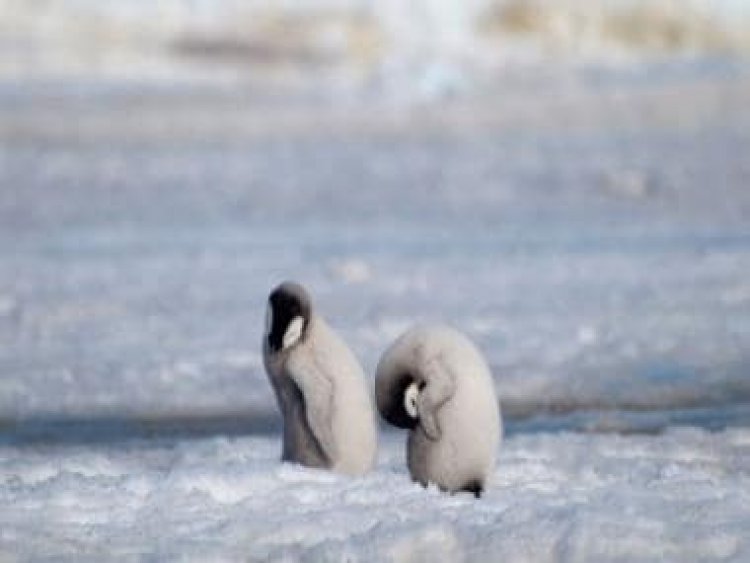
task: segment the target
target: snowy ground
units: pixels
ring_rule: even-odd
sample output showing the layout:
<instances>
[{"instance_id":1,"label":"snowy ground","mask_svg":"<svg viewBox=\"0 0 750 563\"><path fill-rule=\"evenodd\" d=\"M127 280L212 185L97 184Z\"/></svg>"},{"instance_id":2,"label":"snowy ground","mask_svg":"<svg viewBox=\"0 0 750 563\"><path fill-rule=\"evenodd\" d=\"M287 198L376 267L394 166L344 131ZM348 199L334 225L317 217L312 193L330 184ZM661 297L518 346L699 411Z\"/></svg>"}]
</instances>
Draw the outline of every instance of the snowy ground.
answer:
<instances>
[{"instance_id":1,"label":"snowy ground","mask_svg":"<svg viewBox=\"0 0 750 563\"><path fill-rule=\"evenodd\" d=\"M747 560L750 554L750 168L750 67L733 58L697 58L624 65L509 68L492 87L455 99L371 103L371 98L334 104L325 96L291 95L282 103L266 93L205 84L54 76L0 80L0 560L205 559L506 560ZM410 485L403 461L403 434L384 433L378 469L364 479L351 479L279 464L278 418L261 363L259 345L267 289L287 277L307 284L326 318L345 335L370 375L384 346L412 321L441 318L474 337L492 366L509 433L486 498L451 497Z\"/></svg>"},{"instance_id":2,"label":"snowy ground","mask_svg":"<svg viewBox=\"0 0 750 563\"><path fill-rule=\"evenodd\" d=\"M389 434L383 440L379 466L372 475L358 479L277 463L278 437L254 436L173 442L130 441L93 447L83 444L28 449L11 446L0 448L0 556L4 560L118 560L433 561L672 561L746 560L750 555L750 430L743 428L712 434L698 429L673 429L656 437L570 434L528 434L511 436L505 443L493 485L480 501L469 495L450 496L409 483L403 462L403 437Z\"/></svg>"}]
</instances>

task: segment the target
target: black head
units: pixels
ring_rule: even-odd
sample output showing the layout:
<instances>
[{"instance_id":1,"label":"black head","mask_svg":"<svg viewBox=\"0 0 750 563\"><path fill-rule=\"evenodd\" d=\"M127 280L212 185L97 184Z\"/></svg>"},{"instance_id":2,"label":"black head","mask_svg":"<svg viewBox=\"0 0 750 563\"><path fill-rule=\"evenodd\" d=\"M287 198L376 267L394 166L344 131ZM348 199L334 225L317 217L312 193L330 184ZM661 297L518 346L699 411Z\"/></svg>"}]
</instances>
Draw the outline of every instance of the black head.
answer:
<instances>
[{"instance_id":1,"label":"black head","mask_svg":"<svg viewBox=\"0 0 750 563\"><path fill-rule=\"evenodd\" d=\"M311 316L311 303L307 291L299 284L292 282L284 282L272 291L268 301L266 335L268 346L272 352L278 352L294 345L305 338Z\"/></svg>"},{"instance_id":2,"label":"black head","mask_svg":"<svg viewBox=\"0 0 750 563\"><path fill-rule=\"evenodd\" d=\"M403 373L395 377L386 388L379 383L383 380L376 380L376 398L378 405L378 409L384 419L391 424L400 428L413 429L418 425L419 421L415 411L409 412L406 405L409 398L407 394L411 395L415 392L420 392L424 387L424 382L418 381L409 373Z\"/></svg>"}]
</instances>

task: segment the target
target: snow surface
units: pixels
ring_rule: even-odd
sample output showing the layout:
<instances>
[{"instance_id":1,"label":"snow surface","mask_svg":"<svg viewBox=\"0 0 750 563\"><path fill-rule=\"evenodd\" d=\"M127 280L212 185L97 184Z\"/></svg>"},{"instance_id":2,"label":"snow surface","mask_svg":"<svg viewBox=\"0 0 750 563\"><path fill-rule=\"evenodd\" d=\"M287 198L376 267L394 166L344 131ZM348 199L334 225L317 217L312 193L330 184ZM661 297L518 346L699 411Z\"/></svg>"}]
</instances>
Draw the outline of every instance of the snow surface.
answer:
<instances>
[{"instance_id":1,"label":"snow surface","mask_svg":"<svg viewBox=\"0 0 750 563\"><path fill-rule=\"evenodd\" d=\"M750 558L750 430L744 427L713 434L698 429L676 428L658 436L559 434L519 434L506 439L491 487L479 501L469 494L451 496L410 483L404 462L404 436L388 433L382 440L379 465L369 476L352 478L278 462L279 437L262 435L178 441L124 441L119 443L21 446L7 445L0 449L0 553L2 560L103 560L440 561L742 561Z\"/></svg>"}]
</instances>

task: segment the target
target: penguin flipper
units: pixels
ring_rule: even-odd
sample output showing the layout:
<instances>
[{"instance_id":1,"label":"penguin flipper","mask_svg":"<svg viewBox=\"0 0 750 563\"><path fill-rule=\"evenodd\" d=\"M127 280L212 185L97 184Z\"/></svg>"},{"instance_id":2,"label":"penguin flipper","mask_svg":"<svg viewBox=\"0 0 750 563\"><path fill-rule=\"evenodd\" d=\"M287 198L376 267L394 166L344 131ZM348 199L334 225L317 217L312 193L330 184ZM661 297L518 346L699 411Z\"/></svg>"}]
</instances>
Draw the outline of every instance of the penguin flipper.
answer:
<instances>
[{"instance_id":1,"label":"penguin flipper","mask_svg":"<svg viewBox=\"0 0 750 563\"><path fill-rule=\"evenodd\" d=\"M420 424L428 437L433 440L438 440L442 434L437 419L437 411L453 394L455 390L455 377L440 355L431 357L423 362L422 369L423 380L425 384L424 388L417 398L417 408Z\"/></svg>"},{"instance_id":2,"label":"penguin flipper","mask_svg":"<svg viewBox=\"0 0 750 563\"><path fill-rule=\"evenodd\" d=\"M303 397L305 405L305 415L309 426L328 460L332 462L336 459L337 451L332 426L333 392L333 382L313 361L303 366L298 365L294 371L290 374L292 379L299 389Z\"/></svg>"}]
</instances>

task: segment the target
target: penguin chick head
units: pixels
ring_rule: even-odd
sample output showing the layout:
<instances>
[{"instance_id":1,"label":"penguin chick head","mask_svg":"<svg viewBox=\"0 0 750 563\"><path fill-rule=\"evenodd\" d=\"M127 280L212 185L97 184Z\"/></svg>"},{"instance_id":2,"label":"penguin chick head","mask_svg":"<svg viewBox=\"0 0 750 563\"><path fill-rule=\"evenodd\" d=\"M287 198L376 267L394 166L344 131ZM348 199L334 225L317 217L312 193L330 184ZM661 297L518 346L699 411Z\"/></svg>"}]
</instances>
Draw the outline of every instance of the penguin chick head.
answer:
<instances>
[{"instance_id":1,"label":"penguin chick head","mask_svg":"<svg viewBox=\"0 0 750 563\"><path fill-rule=\"evenodd\" d=\"M384 378L376 379L376 398L379 412L386 421L397 427L407 429L415 429L419 422L419 415L417 405L417 399L425 385L424 381L417 380L409 373L401 373L388 380Z\"/></svg>"},{"instance_id":2,"label":"penguin chick head","mask_svg":"<svg viewBox=\"0 0 750 563\"><path fill-rule=\"evenodd\" d=\"M273 290L269 297L266 315L266 333L267 343L272 353L277 353L287 350L304 339L310 321L312 308L309 295L302 285L292 282L284 282Z\"/></svg>"}]
</instances>

